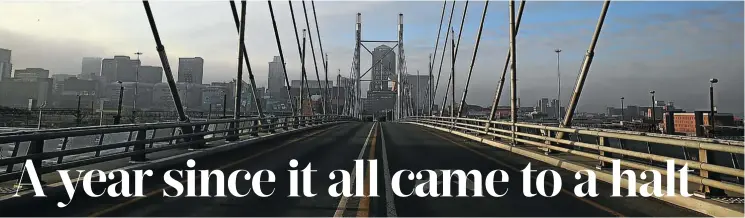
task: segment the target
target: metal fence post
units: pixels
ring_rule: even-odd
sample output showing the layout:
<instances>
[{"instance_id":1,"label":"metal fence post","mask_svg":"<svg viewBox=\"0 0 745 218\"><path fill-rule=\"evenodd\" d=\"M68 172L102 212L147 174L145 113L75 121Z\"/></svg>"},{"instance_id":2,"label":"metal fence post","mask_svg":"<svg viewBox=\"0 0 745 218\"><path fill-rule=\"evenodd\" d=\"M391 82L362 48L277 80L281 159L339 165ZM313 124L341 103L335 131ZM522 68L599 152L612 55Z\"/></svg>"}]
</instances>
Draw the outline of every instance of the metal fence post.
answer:
<instances>
[{"instance_id":1,"label":"metal fence post","mask_svg":"<svg viewBox=\"0 0 745 218\"><path fill-rule=\"evenodd\" d=\"M269 134L270 133L274 133L277 131L274 129L278 128L277 121L279 120L276 118L268 118L267 120L268 128L267 126Z\"/></svg>"},{"instance_id":2,"label":"metal fence post","mask_svg":"<svg viewBox=\"0 0 745 218\"><path fill-rule=\"evenodd\" d=\"M598 139L598 144L600 147L604 147L608 145L608 139L605 137L599 136ZM598 165L596 165L596 169L601 170L606 167L608 167L608 162L602 161L603 160L599 160ZM603 157L612 157L611 154L611 153L600 150L597 151L599 151L599 155Z\"/></svg>"},{"instance_id":3,"label":"metal fence post","mask_svg":"<svg viewBox=\"0 0 745 218\"><path fill-rule=\"evenodd\" d=\"M554 151L549 148L544 148L544 154L546 155L550 155L555 153ZM554 131L548 130L546 130L546 137L552 137L552 132ZM556 144L560 144L558 143L552 143L551 141L547 140L543 142L549 145Z\"/></svg>"},{"instance_id":4,"label":"metal fence post","mask_svg":"<svg viewBox=\"0 0 745 218\"><path fill-rule=\"evenodd\" d=\"M240 135L240 130L238 130L240 126L240 122L234 120L230 122L228 129L230 129L231 130L227 133L232 136L229 136L228 138L224 139L229 142L236 141L239 139Z\"/></svg>"},{"instance_id":5,"label":"metal fence post","mask_svg":"<svg viewBox=\"0 0 745 218\"><path fill-rule=\"evenodd\" d=\"M249 134L252 136L258 136L258 132L264 128L258 127L260 124L259 120L252 120L254 121L250 121L252 128L250 128L251 133Z\"/></svg>"},{"instance_id":6,"label":"metal fence post","mask_svg":"<svg viewBox=\"0 0 745 218\"><path fill-rule=\"evenodd\" d=\"M145 142L147 133L145 129L142 129L137 131L136 140L138 142L137 144L133 146L133 152L137 153L131 156L130 163L144 162L147 161L145 149L147 143ZM142 152L140 153L137 152Z\"/></svg>"},{"instance_id":7,"label":"metal fence post","mask_svg":"<svg viewBox=\"0 0 745 218\"><path fill-rule=\"evenodd\" d=\"M693 195L704 198L719 197L727 196L726 195L723 190L718 188L714 188L703 184L701 184L696 192L695 191ZM703 149L699 149L699 163L706 163L714 165L717 165L717 162L712 151L705 150ZM708 170L700 169L699 174L702 178L706 178L717 181L721 181L721 177L719 173L709 172Z\"/></svg>"},{"instance_id":8,"label":"metal fence post","mask_svg":"<svg viewBox=\"0 0 745 218\"><path fill-rule=\"evenodd\" d=\"M44 141L45 140L35 140L30 143L27 153L27 155L32 155L39 154L43 153ZM42 167L43 169L42 163L42 159L41 159L37 157L31 160L36 170L38 175L40 176L43 174ZM18 184L25 185L30 185L31 183L28 173L25 173L20 179L20 183ZM46 182L42 181L39 182L46 185ZM10 167L9 171L13 169L11 168Z\"/></svg>"},{"instance_id":9,"label":"metal fence post","mask_svg":"<svg viewBox=\"0 0 745 218\"><path fill-rule=\"evenodd\" d=\"M204 147L204 142L197 142L199 143L190 144L189 149L191 150L200 149ZM204 130L203 131L203 126L200 124L198 124L194 126L194 133L199 134L201 134ZM191 138L190 142L196 142L194 141L204 140L204 135L196 135L198 136L189 137Z\"/></svg>"}]
</instances>

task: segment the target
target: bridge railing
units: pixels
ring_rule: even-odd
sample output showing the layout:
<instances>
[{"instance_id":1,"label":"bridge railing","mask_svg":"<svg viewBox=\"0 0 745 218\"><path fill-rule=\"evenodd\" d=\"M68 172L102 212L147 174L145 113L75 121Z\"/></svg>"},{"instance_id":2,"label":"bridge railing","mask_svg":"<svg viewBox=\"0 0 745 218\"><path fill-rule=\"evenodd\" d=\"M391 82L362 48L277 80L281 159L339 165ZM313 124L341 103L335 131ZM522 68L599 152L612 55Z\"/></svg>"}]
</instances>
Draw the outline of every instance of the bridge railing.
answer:
<instances>
[{"instance_id":1,"label":"bridge railing","mask_svg":"<svg viewBox=\"0 0 745 218\"><path fill-rule=\"evenodd\" d=\"M488 136L512 146L530 145L539 147L547 154L562 152L597 160L597 168L609 167L612 160L620 160L621 167L642 170L656 170L663 175L669 174L664 168L667 160L674 160L676 167L681 167L685 164L698 175L691 175L687 177L688 182L700 185L698 193L705 196L724 196L723 190L743 194L743 176L745 172L742 165L745 146L742 141L723 140L674 136L670 135L626 131L578 128L569 128L549 126L518 122L514 124L517 130L513 132L513 123L502 121L492 121L487 130L487 120L464 118L441 117L410 117L406 121L434 126L481 136ZM557 133L564 134L562 138L556 138ZM679 179L680 175L676 170L675 177ZM513 137L516 143L512 145Z\"/></svg>"},{"instance_id":2,"label":"bridge railing","mask_svg":"<svg viewBox=\"0 0 745 218\"><path fill-rule=\"evenodd\" d=\"M22 175L23 163L29 159L33 161L39 175L57 170L66 169L125 158L129 158L134 162L146 161L146 155L155 152L182 148L195 149L205 148L206 143L220 140L233 141L247 135L256 136L260 133L274 133L278 130L287 130L300 127L339 121L349 120L349 118L331 115L318 115L314 116L298 116L258 118L220 119L206 121L130 124L90 127L83 127L14 132L0 135L0 181L18 179ZM186 129L191 131L182 131Z\"/></svg>"}]
</instances>

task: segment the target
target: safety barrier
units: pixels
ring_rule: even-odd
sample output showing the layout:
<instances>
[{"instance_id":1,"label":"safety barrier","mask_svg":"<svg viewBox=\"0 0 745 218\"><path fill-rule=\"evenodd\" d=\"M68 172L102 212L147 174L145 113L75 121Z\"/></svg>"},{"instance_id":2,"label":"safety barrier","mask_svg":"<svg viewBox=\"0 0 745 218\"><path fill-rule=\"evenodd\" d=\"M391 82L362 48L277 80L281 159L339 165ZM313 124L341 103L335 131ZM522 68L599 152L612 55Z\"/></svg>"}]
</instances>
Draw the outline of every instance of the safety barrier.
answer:
<instances>
[{"instance_id":1,"label":"safety barrier","mask_svg":"<svg viewBox=\"0 0 745 218\"><path fill-rule=\"evenodd\" d=\"M686 164L698 175L688 175L687 181L701 185L696 193L705 197L720 197L725 195L724 190L736 193L743 194L743 171L741 163L745 152L745 144L741 141L721 140L624 131L581 128L569 128L540 125L518 122L493 121L489 122L479 119L448 117L418 117L409 117L405 121L424 124L467 133L473 135L488 136L503 140L506 144L513 146L530 145L540 147L547 154L561 152L597 160L597 168L609 167L611 161L618 159L622 167L641 170L656 170L663 175L669 173L664 169L665 161L673 159L678 167ZM676 170L675 177L679 179L680 175ZM557 139L557 134L564 136Z\"/></svg>"},{"instance_id":2,"label":"safety barrier","mask_svg":"<svg viewBox=\"0 0 745 218\"><path fill-rule=\"evenodd\" d=\"M181 148L196 149L204 148L206 143L220 140L233 141L239 140L243 136L256 136L260 133L274 133L279 130L296 129L305 126L350 120L349 117L330 115L318 115L314 116L301 116L258 118L220 119L205 121L132 124L41 130L25 132L16 132L0 135L0 181L19 179L22 174L23 163L27 160L32 160L39 174L125 158L130 158L130 162L140 162L147 161L146 155L150 153ZM4 146L9 155L2 155ZM55 141L60 143L54 147Z\"/></svg>"}]
</instances>

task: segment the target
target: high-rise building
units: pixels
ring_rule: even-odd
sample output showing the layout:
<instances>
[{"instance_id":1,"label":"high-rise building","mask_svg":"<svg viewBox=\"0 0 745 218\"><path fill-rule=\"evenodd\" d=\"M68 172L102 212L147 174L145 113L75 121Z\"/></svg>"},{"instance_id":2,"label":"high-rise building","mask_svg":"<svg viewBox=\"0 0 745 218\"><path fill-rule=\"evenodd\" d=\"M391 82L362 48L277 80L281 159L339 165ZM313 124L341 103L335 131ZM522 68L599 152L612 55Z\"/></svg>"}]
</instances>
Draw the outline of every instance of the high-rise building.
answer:
<instances>
[{"instance_id":1,"label":"high-rise building","mask_svg":"<svg viewBox=\"0 0 745 218\"><path fill-rule=\"evenodd\" d=\"M275 99L281 99L281 95L282 89L285 85L285 77L281 60L280 56L274 56L273 61L269 63L268 80L268 84L267 91L270 98Z\"/></svg>"},{"instance_id":2,"label":"high-rise building","mask_svg":"<svg viewBox=\"0 0 745 218\"><path fill-rule=\"evenodd\" d=\"M116 62L117 61L112 58L106 58L102 60L101 65L101 77L104 81L105 83L109 83L117 81L117 66Z\"/></svg>"},{"instance_id":3,"label":"high-rise building","mask_svg":"<svg viewBox=\"0 0 745 218\"><path fill-rule=\"evenodd\" d=\"M89 80L101 75L101 68L102 58L96 57L85 57L82 59L81 70L80 75L78 76L80 79Z\"/></svg>"},{"instance_id":4,"label":"high-rise building","mask_svg":"<svg viewBox=\"0 0 745 218\"><path fill-rule=\"evenodd\" d=\"M116 75L117 81L128 82L135 82L136 80L134 63L132 61L129 56L114 56L114 59L116 63Z\"/></svg>"},{"instance_id":5,"label":"high-rise building","mask_svg":"<svg viewBox=\"0 0 745 218\"><path fill-rule=\"evenodd\" d=\"M549 99L547 98L541 98L538 102L538 104L536 108L538 109L538 112L544 113L548 113L549 103Z\"/></svg>"},{"instance_id":6,"label":"high-rise building","mask_svg":"<svg viewBox=\"0 0 745 218\"><path fill-rule=\"evenodd\" d=\"M178 75L178 82L188 83L195 84L202 84L203 76L203 70L204 60L200 57L195 57L193 58L179 58Z\"/></svg>"},{"instance_id":7,"label":"high-rise building","mask_svg":"<svg viewBox=\"0 0 745 218\"><path fill-rule=\"evenodd\" d=\"M152 66L141 66L139 69L139 77L138 81L141 83L147 83L151 84L162 83L163 69L162 67Z\"/></svg>"},{"instance_id":8,"label":"high-rise building","mask_svg":"<svg viewBox=\"0 0 745 218\"><path fill-rule=\"evenodd\" d=\"M19 69L15 70L14 77L15 78L19 80L28 81L35 81L39 79L44 79L49 78L49 70L48 70L41 68L28 68L24 69Z\"/></svg>"},{"instance_id":9,"label":"high-rise building","mask_svg":"<svg viewBox=\"0 0 745 218\"><path fill-rule=\"evenodd\" d=\"M376 91L389 90L387 81L390 77L396 73L395 66L396 68L396 56L395 52L393 52L391 47L384 45L376 47L372 53L372 63L373 64L371 75L372 82L370 82L370 86L369 90Z\"/></svg>"},{"instance_id":10,"label":"high-rise building","mask_svg":"<svg viewBox=\"0 0 745 218\"><path fill-rule=\"evenodd\" d=\"M427 108L427 90L429 86L429 75L408 75L407 80L410 85L411 83L411 88L410 93L411 91L412 100L416 106L415 107L419 109L423 109Z\"/></svg>"},{"instance_id":11,"label":"high-rise building","mask_svg":"<svg viewBox=\"0 0 745 218\"><path fill-rule=\"evenodd\" d=\"M11 78L12 77L11 72L12 72L11 55L11 50L5 49L0 48L0 81Z\"/></svg>"}]
</instances>

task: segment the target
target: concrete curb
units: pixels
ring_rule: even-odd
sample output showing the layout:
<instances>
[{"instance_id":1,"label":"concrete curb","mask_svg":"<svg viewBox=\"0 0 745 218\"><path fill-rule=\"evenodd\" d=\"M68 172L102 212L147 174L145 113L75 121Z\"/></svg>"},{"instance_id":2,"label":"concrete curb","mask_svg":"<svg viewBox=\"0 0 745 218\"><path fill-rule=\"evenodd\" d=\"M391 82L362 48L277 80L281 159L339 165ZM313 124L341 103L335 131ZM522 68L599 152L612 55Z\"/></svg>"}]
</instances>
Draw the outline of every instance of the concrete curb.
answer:
<instances>
[{"instance_id":1,"label":"concrete curb","mask_svg":"<svg viewBox=\"0 0 745 218\"><path fill-rule=\"evenodd\" d=\"M213 154L235 149L249 145L269 140L288 135L343 123L348 121L339 121L296 129L292 129L284 132L252 138L241 141L228 143L213 147L193 151L169 157L153 160L143 163L133 164L110 170L104 172L108 173L114 170L134 170L157 169L178 163L185 163L186 160L207 156ZM0 196L0 202L22 198L32 198L34 193L33 189L28 189L18 193L19 196L15 196L11 194ZM44 193L48 196L58 192L65 192L62 181L50 184L43 187ZM93 180L99 176L92 176ZM77 178L79 181L81 178Z\"/></svg>"},{"instance_id":2,"label":"concrete curb","mask_svg":"<svg viewBox=\"0 0 745 218\"><path fill-rule=\"evenodd\" d=\"M533 159L574 172L581 170L591 170L597 175L597 179L608 183L612 183L612 174L591 168L578 164L567 162L564 160L528 150L520 147L512 146L495 141L468 134L461 132L425 124L410 122L401 122L418 125L450 133L508 151L514 153ZM735 210L731 208L724 207L708 200L695 197L685 197L678 195L672 197L654 197L661 200L681 207L689 209L708 215L718 217L745 217L745 213L740 210ZM621 179L622 186L628 186L628 179ZM637 189L641 187L643 181L636 182ZM667 189L663 188L663 194L665 194ZM647 189L651 192L651 186Z\"/></svg>"}]
</instances>

